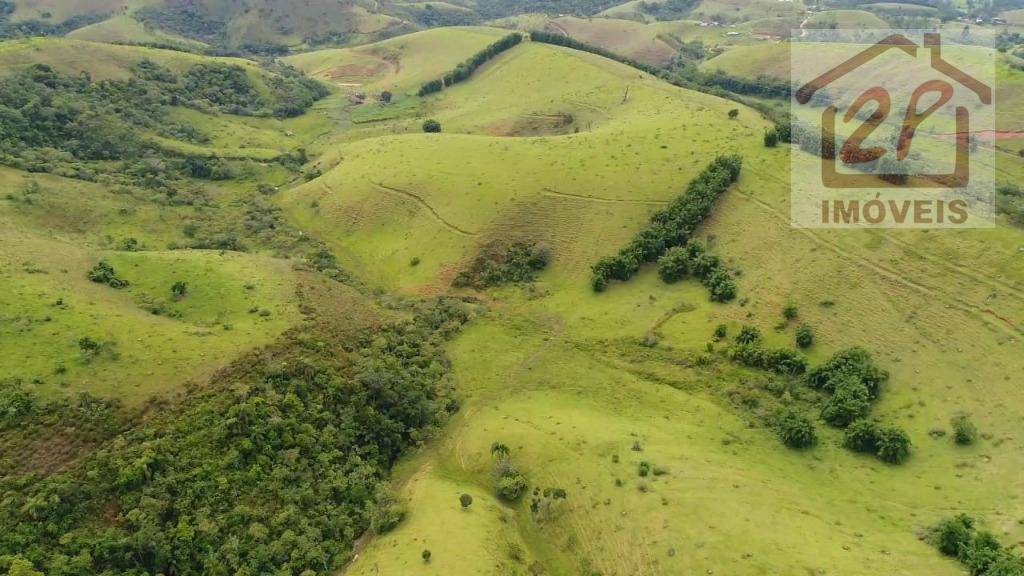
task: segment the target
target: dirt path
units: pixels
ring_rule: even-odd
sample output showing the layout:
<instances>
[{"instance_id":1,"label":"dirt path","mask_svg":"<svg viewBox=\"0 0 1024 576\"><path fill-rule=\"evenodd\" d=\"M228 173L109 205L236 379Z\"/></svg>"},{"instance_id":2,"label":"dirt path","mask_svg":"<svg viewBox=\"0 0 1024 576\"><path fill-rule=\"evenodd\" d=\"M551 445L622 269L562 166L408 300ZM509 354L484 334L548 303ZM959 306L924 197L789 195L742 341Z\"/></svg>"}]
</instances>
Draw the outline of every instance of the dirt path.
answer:
<instances>
[{"instance_id":1,"label":"dirt path","mask_svg":"<svg viewBox=\"0 0 1024 576\"><path fill-rule=\"evenodd\" d=\"M669 204L667 201L646 200L607 198L598 197L573 194L569 193L561 192L546 187L542 189L542 193L546 195L584 201L604 203L622 203L661 206Z\"/></svg>"},{"instance_id":2,"label":"dirt path","mask_svg":"<svg viewBox=\"0 0 1024 576\"><path fill-rule=\"evenodd\" d=\"M460 235L471 237L479 236L478 233L466 230L447 220L443 217L420 196L412 192L392 187L370 180L367 181L380 190L401 196L414 201L428 212L439 224Z\"/></svg>"},{"instance_id":3,"label":"dirt path","mask_svg":"<svg viewBox=\"0 0 1024 576\"><path fill-rule=\"evenodd\" d=\"M998 314L990 308L956 297L909 279L898 272L860 255L849 251L837 244L827 240L811 229L799 228L797 231L824 247L846 259L889 279L930 297L945 300L948 305L971 315L977 315L993 324L1015 335L1024 334L1024 330L1017 326L1010 320ZM745 198L752 201L758 206L778 219L789 223L789 218L780 211L737 186L737 190ZM957 266L947 265L949 270L972 279L970 274Z\"/></svg>"}]
</instances>

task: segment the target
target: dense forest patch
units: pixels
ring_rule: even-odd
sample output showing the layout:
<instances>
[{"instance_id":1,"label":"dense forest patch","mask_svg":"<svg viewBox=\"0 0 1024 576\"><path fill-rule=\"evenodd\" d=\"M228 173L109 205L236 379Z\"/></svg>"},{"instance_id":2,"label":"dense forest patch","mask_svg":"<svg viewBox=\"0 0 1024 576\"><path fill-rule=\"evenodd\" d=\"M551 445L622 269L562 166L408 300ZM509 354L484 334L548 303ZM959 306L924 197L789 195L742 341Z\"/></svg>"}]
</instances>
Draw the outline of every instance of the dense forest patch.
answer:
<instances>
[{"instance_id":1,"label":"dense forest patch","mask_svg":"<svg viewBox=\"0 0 1024 576\"><path fill-rule=\"evenodd\" d=\"M155 419L129 429L68 472L46 477L8 476L0 480L0 557L11 554L52 576L107 573L224 574L250 573L327 574L346 561L352 542L368 528L379 504L393 506L381 485L392 462L410 446L422 441L458 407L447 375L448 363L439 344L469 318L456 301L441 300L409 308L410 319L365 332L356 342L336 340L318 329L291 334L265 361L228 371L223 381ZM38 407L17 388L0 395L5 407L4 427L18 427L71 408Z\"/></svg>"}]
</instances>

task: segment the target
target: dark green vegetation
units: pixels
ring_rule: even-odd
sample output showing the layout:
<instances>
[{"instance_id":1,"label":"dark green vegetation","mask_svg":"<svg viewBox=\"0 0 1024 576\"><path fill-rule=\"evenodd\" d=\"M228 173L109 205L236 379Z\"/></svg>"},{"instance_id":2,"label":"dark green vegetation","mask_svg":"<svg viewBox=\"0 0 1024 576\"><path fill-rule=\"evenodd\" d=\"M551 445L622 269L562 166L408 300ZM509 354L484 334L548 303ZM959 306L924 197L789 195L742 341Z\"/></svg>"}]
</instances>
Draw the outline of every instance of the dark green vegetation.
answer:
<instances>
[{"instance_id":1,"label":"dark green vegetation","mask_svg":"<svg viewBox=\"0 0 1024 576\"><path fill-rule=\"evenodd\" d=\"M86 14L78 15L56 24L39 20L24 20L15 22L10 20L10 16L14 11L16 7L12 0L0 0L0 39L40 36L60 36L79 28L104 20L109 15L103 14Z\"/></svg>"},{"instance_id":2,"label":"dark green vegetation","mask_svg":"<svg viewBox=\"0 0 1024 576\"><path fill-rule=\"evenodd\" d=\"M817 437L813 423L808 417L792 408L781 413L777 418L775 425L777 433L781 441L790 448L801 449L809 448L817 443Z\"/></svg>"},{"instance_id":3,"label":"dark green vegetation","mask_svg":"<svg viewBox=\"0 0 1024 576\"><path fill-rule=\"evenodd\" d=\"M683 246L674 246L666 250L663 255L658 258L658 272L662 280L669 283L683 279L690 275L697 277L709 290L712 301L725 302L735 298L737 291L737 286L731 275L717 256L707 253L705 246L694 240L690 240Z\"/></svg>"},{"instance_id":4,"label":"dark green vegetation","mask_svg":"<svg viewBox=\"0 0 1024 576\"><path fill-rule=\"evenodd\" d=\"M494 470L495 486L495 494L501 499L507 502L516 502L526 491L529 485L528 478L511 462L511 453L507 446L499 442L495 442L492 446L491 453L497 460Z\"/></svg>"},{"instance_id":5,"label":"dark green vegetation","mask_svg":"<svg viewBox=\"0 0 1024 576\"><path fill-rule=\"evenodd\" d=\"M1024 191L1019 186L1012 184L1003 184L998 186L997 191L996 203L997 212L1005 215L1010 223L1019 227L1024 227Z\"/></svg>"},{"instance_id":6,"label":"dark green vegetation","mask_svg":"<svg viewBox=\"0 0 1024 576\"><path fill-rule=\"evenodd\" d=\"M180 76L148 59L135 66L132 79L94 81L86 75L71 77L44 65L35 65L0 79L0 162L32 172L46 172L93 181L101 173L110 174L125 183L158 189L180 175L209 179L223 179L229 172L218 158L187 157L139 134L148 130L168 138L193 143L203 143L209 139L197 126L169 120L168 108L177 105L232 114L287 117L299 114L328 93L326 87L287 68L279 68L280 73L268 76L269 95L262 95L243 67L231 65L197 64Z\"/></svg>"},{"instance_id":7,"label":"dark green vegetation","mask_svg":"<svg viewBox=\"0 0 1024 576\"><path fill-rule=\"evenodd\" d=\"M505 51L512 48L521 43L523 37L517 33L512 33L491 44L460 64L454 69L444 75L442 79L430 81L421 86L417 94L422 97L429 94L438 92L444 88L467 80L477 69L488 61Z\"/></svg>"},{"instance_id":8,"label":"dark green vegetation","mask_svg":"<svg viewBox=\"0 0 1024 576\"><path fill-rule=\"evenodd\" d=\"M353 540L366 530L382 505L393 518L392 504L381 487L391 463L410 446L422 441L456 409L440 343L467 319L467 313L455 301L441 300L409 309L412 318L365 332L354 340L341 342L316 329L291 335L278 346L272 359L252 364L252 358L241 361L222 382L153 420L133 426L70 471L44 477L8 476L0 481L0 554L20 555L50 576L77 574L149 574L325 573L341 565ZM31 428L41 418L61 418L95 405L86 398L66 405L44 405L17 389L3 389L3 427ZM101 436L117 426L109 410L91 410ZM511 484L504 489L510 496L517 493Z\"/></svg>"},{"instance_id":9,"label":"dark green vegetation","mask_svg":"<svg viewBox=\"0 0 1024 576\"><path fill-rule=\"evenodd\" d=\"M978 529L973 518L965 514L960 514L954 517L943 520L931 530L928 539L939 551L945 555L957 558L967 569L972 576L1024 576L1024 559L1010 548L1003 546L993 532Z\"/></svg>"},{"instance_id":10,"label":"dark green vegetation","mask_svg":"<svg viewBox=\"0 0 1024 576\"><path fill-rule=\"evenodd\" d=\"M699 224L710 214L716 200L738 179L743 159L733 155L716 157L688 186L685 193L672 201L668 207L655 213L647 228L638 233L630 244L614 256L604 257L593 266L592 287L599 292L605 290L610 280L627 280L635 274L643 263L657 261L672 247L688 246L685 258L689 261L684 266L699 277L712 290L712 297L718 300L728 300L735 297L735 287L729 274L715 257L706 255L698 244L689 243ZM675 269L667 274L670 279L677 275L682 265L670 264ZM685 257L674 251L666 265Z\"/></svg>"},{"instance_id":11,"label":"dark green vegetation","mask_svg":"<svg viewBox=\"0 0 1024 576\"><path fill-rule=\"evenodd\" d=\"M478 289L483 289L504 284L529 282L535 279L537 273L545 268L550 260L550 249L546 246L528 242L517 242L507 245L501 242L494 242L485 246L468 267L457 275L451 284L456 287L472 287Z\"/></svg>"}]
</instances>

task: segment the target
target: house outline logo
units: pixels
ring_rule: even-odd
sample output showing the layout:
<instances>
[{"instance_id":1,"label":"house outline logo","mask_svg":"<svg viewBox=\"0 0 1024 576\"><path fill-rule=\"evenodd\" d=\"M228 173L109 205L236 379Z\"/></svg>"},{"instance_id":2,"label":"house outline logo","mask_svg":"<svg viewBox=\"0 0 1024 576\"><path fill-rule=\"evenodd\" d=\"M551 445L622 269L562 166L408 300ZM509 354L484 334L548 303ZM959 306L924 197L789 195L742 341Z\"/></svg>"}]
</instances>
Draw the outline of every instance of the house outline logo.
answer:
<instances>
[{"instance_id":1,"label":"house outline logo","mask_svg":"<svg viewBox=\"0 0 1024 576\"><path fill-rule=\"evenodd\" d=\"M840 159L847 165L861 164L878 160L893 150L881 147L861 148L861 143L890 116L891 100L888 91L881 86L872 86L857 97L844 114L843 122L848 124L867 103L874 102L877 108L850 136L837 153L835 149L836 117L840 110L832 103L822 112L821 132L821 183L827 188L902 188L907 176L914 176L912 188L965 188L970 182L970 113L964 105L955 106L955 160L952 172L938 174L840 173L837 165ZM894 49L915 59L922 47L900 33L887 36L798 88L793 97L801 105L807 105L819 90ZM897 160L904 160L909 153L918 125L951 100L954 92L953 86L947 80L933 79L922 83L914 90L906 111L895 150ZM925 32L923 36L923 47L930 50L930 67L966 88L976 96L982 105L991 106L993 101L992 88L945 60L942 55L941 35L936 32ZM938 93L939 99L923 111L917 110L918 101L927 93Z\"/></svg>"}]
</instances>

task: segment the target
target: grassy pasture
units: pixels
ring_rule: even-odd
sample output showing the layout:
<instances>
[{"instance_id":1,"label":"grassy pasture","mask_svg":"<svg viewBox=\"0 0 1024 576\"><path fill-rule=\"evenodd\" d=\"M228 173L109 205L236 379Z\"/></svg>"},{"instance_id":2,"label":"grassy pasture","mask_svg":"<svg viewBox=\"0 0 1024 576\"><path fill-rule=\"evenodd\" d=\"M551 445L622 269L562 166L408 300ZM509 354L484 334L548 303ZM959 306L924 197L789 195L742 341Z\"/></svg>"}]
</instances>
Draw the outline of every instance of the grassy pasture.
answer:
<instances>
[{"instance_id":1,"label":"grassy pasture","mask_svg":"<svg viewBox=\"0 0 1024 576\"><path fill-rule=\"evenodd\" d=\"M120 14L100 22L74 30L67 35L68 38L96 42L119 43L154 43L179 45L188 48L202 48L206 44L147 26L128 14Z\"/></svg>"},{"instance_id":2,"label":"grassy pasture","mask_svg":"<svg viewBox=\"0 0 1024 576\"><path fill-rule=\"evenodd\" d=\"M285 61L309 74L353 90L414 92L423 83L441 76L467 58L496 40L506 32L499 29L481 28L431 29L351 49L327 49L286 57Z\"/></svg>"},{"instance_id":3,"label":"grassy pasture","mask_svg":"<svg viewBox=\"0 0 1024 576\"><path fill-rule=\"evenodd\" d=\"M829 10L829 11L814 13L808 18L806 26L810 28L868 29L884 29L889 28L888 23L878 16L865 10Z\"/></svg>"},{"instance_id":4,"label":"grassy pasture","mask_svg":"<svg viewBox=\"0 0 1024 576\"><path fill-rule=\"evenodd\" d=\"M914 531L956 511L972 512L1009 544L1024 540L1024 504L1013 489L1024 461L1019 429L1024 413L1019 397L1020 341L1024 327L1024 232L1006 227L976 231L798 230L789 227L788 148L764 149L759 138L765 122L743 106L736 121L726 119L732 103L674 88L600 57L526 43L486 64L473 79L412 106L338 147L336 168L281 197L293 220L326 239L348 267L376 285L411 293L447 292L451 276L490 239L523 237L551 245L554 260L533 288L502 288L484 294L492 310L449 346L463 407L439 440L402 464L396 475L411 515L395 532L369 541L347 573L500 574L522 572L537 559L552 573L661 574L725 573L960 574L962 569L917 539ZM839 449L839 434L819 423L821 445L805 454L788 451L729 397L765 378L713 356L705 364L697 361L717 324L756 324L773 346L792 345L794 324L775 329L787 300L799 304L799 320L813 325L819 340L808 354L816 364L837 348L857 344L871 349L893 376L874 414L906 428L916 445L913 458L896 468ZM744 173L699 234L739 275L741 303L713 304L697 283L662 284L650 266L634 279L595 296L587 284L590 263L622 245L715 154L736 150L745 156ZM489 444L503 441L536 487L566 487L570 497L561 513L543 522L532 517L526 501L510 506L493 501ZM960 410L969 411L986 438L970 449L928 435ZM507 129L517 117L572 115L571 132L523 135ZM640 479L636 468L641 459L667 469L667 474ZM428 115L443 123L442 134L421 135L418 124ZM470 511L459 510L458 494L475 496ZM640 345L649 333L656 336L653 349ZM428 565L419 556L424 548L434 553ZM1005 161L1008 178L1020 171Z\"/></svg>"}]
</instances>

